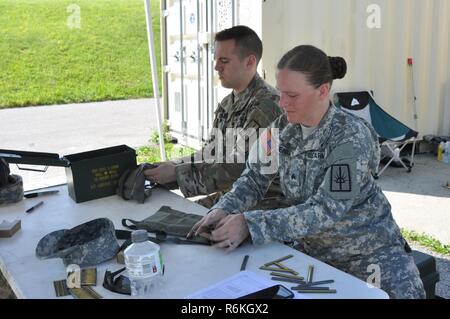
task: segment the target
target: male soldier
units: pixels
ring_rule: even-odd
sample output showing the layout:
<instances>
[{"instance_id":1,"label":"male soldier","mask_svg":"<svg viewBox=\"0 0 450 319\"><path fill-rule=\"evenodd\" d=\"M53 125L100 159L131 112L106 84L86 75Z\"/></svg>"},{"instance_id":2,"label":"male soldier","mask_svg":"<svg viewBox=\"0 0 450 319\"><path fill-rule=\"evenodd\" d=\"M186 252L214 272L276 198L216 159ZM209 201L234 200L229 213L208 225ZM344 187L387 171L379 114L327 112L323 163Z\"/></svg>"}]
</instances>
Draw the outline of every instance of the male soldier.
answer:
<instances>
[{"instance_id":1,"label":"male soldier","mask_svg":"<svg viewBox=\"0 0 450 319\"><path fill-rule=\"evenodd\" d=\"M157 168L145 170L146 178L154 182L173 188L174 184L179 187L185 197L191 197L201 195L211 195L197 202L209 209L224 193L230 189L232 184L240 175L245 167L245 159L247 159L250 143L260 128L266 128L282 113L277 103L279 99L277 91L263 80L257 73L257 67L262 55L262 42L254 31L245 26L236 26L217 33L215 37L215 69L218 73L222 86L233 90L217 107L213 124L213 130L218 129L224 138L226 134L226 129L233 128L239 131L238 140L245 140L245 134L249 139L249 143L245 143L244 147L237 142L234 146L231 155L244 160L229 162L224 158L230 155L230 150L225 150L226 144L223 140L224 151L218 156L217 144L218 134L208 140L201 149L191 156L158 164ZM266 200L261 203L262 207L268 207L278 204L268 199L279 197L281 193L275 180L266 196ZM219 157L211 163L210 159L204 157L208 154ZM202 160L194 162L193 158Z\"/></svg>"}]
</instances>

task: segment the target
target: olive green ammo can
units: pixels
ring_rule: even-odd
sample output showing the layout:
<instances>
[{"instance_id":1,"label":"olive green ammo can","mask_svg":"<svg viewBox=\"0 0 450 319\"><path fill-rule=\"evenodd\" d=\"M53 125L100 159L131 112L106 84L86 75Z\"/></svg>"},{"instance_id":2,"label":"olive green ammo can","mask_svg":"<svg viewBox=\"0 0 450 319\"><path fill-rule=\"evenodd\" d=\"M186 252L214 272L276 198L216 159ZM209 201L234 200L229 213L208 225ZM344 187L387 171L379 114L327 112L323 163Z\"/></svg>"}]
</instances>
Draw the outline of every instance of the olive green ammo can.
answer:
<instances>
[{"instance_id":1,"label":"olive green ammo can","mask_svg":"<svg viewBox=\"0 0 450 319\"><path fill-rule=\"evenodd\" d=\"M75 202L79 203L108 196L116 194L117 187L119 178L125 170L137 167L135 150L125 145L124 145L64 156L70 166L65 167L69 195Z\"/></svg>"}]
</instances>

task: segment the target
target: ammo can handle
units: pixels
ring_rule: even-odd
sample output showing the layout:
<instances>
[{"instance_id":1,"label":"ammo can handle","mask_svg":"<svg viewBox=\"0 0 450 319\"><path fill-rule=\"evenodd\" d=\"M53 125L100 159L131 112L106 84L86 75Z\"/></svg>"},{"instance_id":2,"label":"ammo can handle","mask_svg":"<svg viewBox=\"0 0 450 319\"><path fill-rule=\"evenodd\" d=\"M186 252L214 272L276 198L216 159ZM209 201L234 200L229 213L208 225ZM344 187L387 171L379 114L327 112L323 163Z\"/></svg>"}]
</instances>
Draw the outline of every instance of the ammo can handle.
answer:
<instances>
[{"instance_id":1,"label":"ammo can handle","mask_svg":"<svg viewBox=\"0 0 450 319\"><path fill-rule=\"evenodd\" d=\"M46 172L49 166L44 166L46 167L41 170L42 169L36 169L30 168L20 167L17 163L16 165L19 170L27 171L42 172Z\"/></svg>"}]
</instances>

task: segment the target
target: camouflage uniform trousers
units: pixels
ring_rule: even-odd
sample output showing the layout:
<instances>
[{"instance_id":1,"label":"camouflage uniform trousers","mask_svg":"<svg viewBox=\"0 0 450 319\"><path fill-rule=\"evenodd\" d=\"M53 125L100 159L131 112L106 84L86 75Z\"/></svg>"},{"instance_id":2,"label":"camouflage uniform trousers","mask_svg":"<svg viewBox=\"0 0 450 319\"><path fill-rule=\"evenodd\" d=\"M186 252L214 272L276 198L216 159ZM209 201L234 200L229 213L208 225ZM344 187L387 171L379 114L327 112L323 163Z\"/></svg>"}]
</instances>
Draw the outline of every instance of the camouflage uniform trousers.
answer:
<instances>
[{"instance_id":1,"label":"camouflage uniform trousers","mask_svg":"<svg viewBox=\"0 0 450 319\"><path fill-rule=\"evenodd\" d=\"M284 208L288 207L292 205L292 201L289 200L284 197L278 196L269 196L271 197L266 197L259 201L256 205L251 208L251 210L266 210L280 208ZM205 197L197 200L195 202L200 205L209 209L211 209L221 198L227 192L216 192Z\"/></svg>"},{"instance_id":2,"label":"camouflage uniform trousers","mask_svg":"<svg viewBox=\"0 0 450 319\"><path fill-rule=\"evenodd\" d=\"M218 192L211 194L205 197L194 201L198 204L209 209L217 203L224 194L224 192Z\"/></svg>"},{"instance_id":3,"label":"camouflage uniform trousers","mask_svg":"<svg viewBox=\"0 0 450 319\"><path fill-rule=\"evenodd\" d=\"M335 262L328 262L333 266L373 285L372 276L375 274L373 266L378 266L381 277L379 281L380 285L380 289L384 290L388 294L391 299L424 299L426 295L419 272L415 264L411 253L407 253L402 247L389 247L385 248L381 248L369 255L358 259Z\"/></svg>"}]
</instances>

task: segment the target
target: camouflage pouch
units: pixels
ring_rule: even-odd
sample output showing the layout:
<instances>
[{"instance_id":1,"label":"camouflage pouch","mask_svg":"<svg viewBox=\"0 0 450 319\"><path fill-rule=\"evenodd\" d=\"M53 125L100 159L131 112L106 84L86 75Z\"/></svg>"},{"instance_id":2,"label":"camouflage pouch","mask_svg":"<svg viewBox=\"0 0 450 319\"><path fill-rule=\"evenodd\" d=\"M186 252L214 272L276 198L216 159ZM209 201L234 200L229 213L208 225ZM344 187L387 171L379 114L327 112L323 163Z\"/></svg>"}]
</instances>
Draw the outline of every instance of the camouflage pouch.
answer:
<instances>
[{"instance_id":1,"label":"camouflage pouch","mask_svg":"<svg viewBox=\"0 0 450 319\"><path fill-rule=\"evenodd\" d=\"M145 178L144 171L147 169L154 168L156 165L145 163L139 165L134 169L129 169L124 172L119 179L118 184L117 191L116 191L119 196L126 200L135 200L139 203L144 203L146 198L151 195L151 189L146 187L145 182Z\"/></svg>"},{"instance_id":2,"label":"camouflage pouch","mask_svg":"<svg viewBox=\"0 0 450 319\"><path fill-rule=\"evenodd\" d=\"M122 219L122 225L131 229L144 229L151 233L157 234L159 239L163 241L165 237L173 236L182 239L184 243L200 244L209 245L211 244L209 240L203 237L198 236L188 239L186 237L190 230L198 221L202 219L202 216L183 212L175 210L168 206L162 206L155 214L141 221L136 221L129 219ZM131 225L127 224L128 221Z\"/></svg>"}]
</instances>

